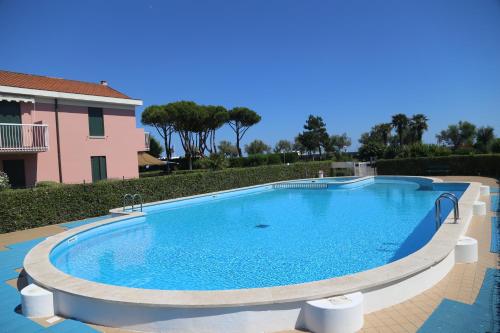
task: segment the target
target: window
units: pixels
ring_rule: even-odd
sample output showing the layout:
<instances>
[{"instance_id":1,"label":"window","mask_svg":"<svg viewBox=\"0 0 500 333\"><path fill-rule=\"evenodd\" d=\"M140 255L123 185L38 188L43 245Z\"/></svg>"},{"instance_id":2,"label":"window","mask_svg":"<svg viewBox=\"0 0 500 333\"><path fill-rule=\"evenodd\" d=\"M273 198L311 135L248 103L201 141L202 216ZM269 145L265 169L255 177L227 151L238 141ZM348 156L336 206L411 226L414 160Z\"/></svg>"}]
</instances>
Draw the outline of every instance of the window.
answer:
<instances>
[{"instance_id":1,"label":"window","mask_svg":"<svg viewBox=\"0 0 500 333\"><path fill-rule=\"evenodd\" d=\"M102 108L97 108L90 107L88 108L89 122L89 135L92 136L100 137L104 136L104 129L103 112Z\"/></svg>"},{"instance_id":2,"label":"window","mask_svg":"<svg viewBox=\"0 0 500 333\"><path fill-rule=\"evenodd\" d=\"M92 177L92 181L94 182L98 182L96 181L107 179L106 157L104 156L92 156L91 159Z\"/></svg>"},{"instance_id":3,"label":"window","mask_svg":"<svg viewBox=\"0 0 500 333\"><path fill-rule=\"evenodd\" d=\"M0 125L0 147L20 148L24 145L22 145L23 139L21 126ZM20 103L14 102L0 101L0 123L15 124L22 124L21 118Z\"/></svg>"}]
</instances>

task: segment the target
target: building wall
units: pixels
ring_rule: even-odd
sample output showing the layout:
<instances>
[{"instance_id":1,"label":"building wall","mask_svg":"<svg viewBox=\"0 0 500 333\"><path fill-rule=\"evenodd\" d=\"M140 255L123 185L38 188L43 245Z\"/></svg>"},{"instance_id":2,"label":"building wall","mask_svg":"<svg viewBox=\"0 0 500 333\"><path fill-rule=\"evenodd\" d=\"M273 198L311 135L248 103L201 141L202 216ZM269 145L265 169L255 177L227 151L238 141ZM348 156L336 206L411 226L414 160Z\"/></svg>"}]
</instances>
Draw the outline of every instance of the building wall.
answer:
<instances>
[{"instance_id":1,"label":"building wall","mask_svg":"<svg viewBox=\"0 0 500 333\"><path fill-rule=\"evenodd\" d=\"M63 174L63 183L80 183L84 181L88 182L92 181L91 166L91 156L106 156L108 178L138 178L138 165L137 154L144 140L144 130L135 128L135 111L129 110L103 108L103 113L105 134L104 138L89 138L88 113L88 108L81 106L59 105L59 123L61 142L61 158Z\"/></svg>"},{"instance_id":2,"label":"building wall","mask_svg":"<svg viewBox=\"0 0 500 333\"><path fill-rule=\"evenodd\" d=\"M103 113L105 132L104 138L89 138L88 107L84 106L69 105L59 101L59 121L62 179L64 183L79 183L92 181L91 164L91 156L106 156L107 170L107 179L118 178L138 178L138 167L137 152L144 149L144 130L136 128L134 110L103 107ZM32 185L40 181L59 181L59 173L57 153L56 121L54 107L54 102L38 102L34 103L21 103L21 118L23 123L31 123L48 124L49 136L49 151L33 154L0 155L0 164L2 159L25 159L27 185Z\"/></svg>"},{"instance_id":3,"label":"building wall","mask_svg":"<svg viewBox=\"0 0 500 333\"><path fill-rule=\"evenodd\" d=\"M57 139L55 130L56 128L54 104L36 103L34 106L35 110L32 114L31 121L34 123L47 124L49 133L48 138L49 149L45 152L38 153L38 161L37 176L36 174L37 181L59 181L58 165L57 158Z\"/></svg>"}]
</instances>

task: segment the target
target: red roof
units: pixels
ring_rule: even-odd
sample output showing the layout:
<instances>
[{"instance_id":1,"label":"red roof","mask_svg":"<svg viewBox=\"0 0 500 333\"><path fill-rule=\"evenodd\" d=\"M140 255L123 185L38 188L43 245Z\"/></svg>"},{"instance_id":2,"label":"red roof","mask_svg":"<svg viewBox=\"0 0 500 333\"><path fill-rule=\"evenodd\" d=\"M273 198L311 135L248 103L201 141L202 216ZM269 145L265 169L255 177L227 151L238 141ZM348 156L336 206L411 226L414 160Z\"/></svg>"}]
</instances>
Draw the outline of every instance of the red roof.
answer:
<instances>
[{"instance_id":1,"label":"red roof","mask_svg":"<svg viewBox=\"0 0 500 333\"><path fill-rule=\"evenodd\" d=\"M0 86L7 86L21 88L43 90L79 94L118 98L131 99L130 97L108 86L97 83L93 83L42 76L4 71L0 70Z\"/></svg>"}]
</instances>

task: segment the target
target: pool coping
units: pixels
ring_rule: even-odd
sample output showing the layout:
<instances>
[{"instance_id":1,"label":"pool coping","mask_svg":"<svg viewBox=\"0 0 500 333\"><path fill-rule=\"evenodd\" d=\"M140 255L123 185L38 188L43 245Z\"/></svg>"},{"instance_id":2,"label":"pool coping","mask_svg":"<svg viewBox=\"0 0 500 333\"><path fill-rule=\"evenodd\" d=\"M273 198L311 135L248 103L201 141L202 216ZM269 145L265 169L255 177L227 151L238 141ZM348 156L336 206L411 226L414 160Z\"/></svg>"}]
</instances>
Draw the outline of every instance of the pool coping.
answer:
<instances>
[{"instance_id":1,"label":"pool coping","mask_svg":"<svg viewBox=\"0 0 500 333\"><path fill-rule=\"evenodd\" d=\"M469 185L458 202L462 219L458 224L453 223L452 213L449 214L438 231L424 247L408 256L388 264L370 270L335 278L305 283L282 286L245 289L204 291L176 290L159 290L123 287L99 283L74 277L58 270L50 261L49 256L53 248L66 239L84 231L104 225L144 215L139 212L122 213L121 208L111 210L115 217L85 225L50 237L33 248L24 259L24 269L35 283L49 290L101 301L155 307L194 308L217 308L286 303L317 299L359 291L376 290L413 276L430 268L444 260L453 250L459 237L466 233L472 214L472 206L479 196L479 188L482 183L453 181L448 183L465 183ZM282 181L271 183L156 202L144 206L148 206L218 194L274 185ZM431 177L399 176L393 177L429 179L434 183L442 183L441 179ZM374 177L356 178L356 182Z\"/></svg>"}]
</instances>

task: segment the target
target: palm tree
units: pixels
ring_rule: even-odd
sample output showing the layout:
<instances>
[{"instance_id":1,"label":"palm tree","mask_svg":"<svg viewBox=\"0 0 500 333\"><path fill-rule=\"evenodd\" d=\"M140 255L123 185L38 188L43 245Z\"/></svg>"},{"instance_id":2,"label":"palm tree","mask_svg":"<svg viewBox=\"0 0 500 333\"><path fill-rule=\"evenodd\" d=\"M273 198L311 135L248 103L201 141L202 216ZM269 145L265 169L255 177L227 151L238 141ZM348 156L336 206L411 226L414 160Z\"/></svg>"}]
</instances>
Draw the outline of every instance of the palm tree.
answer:
<instances>
[{"instance_id":1,"label":"palm tree","mask_svg":"<svg viewBox=\"0 0 500 333\"><path fill-rule=\"evenodd\" d=\"M378 128L380 132L384 145L387 146L389 141L389 139L391 132L392 128L392 124L390 123L383 123L378 125Z\"/></svg>"},{"instance_id":2,"label":"palm tree","mask_svg":"<svg viewBox=\"0 0 500 333\"><path fill-rule=\"evenodd\" d=\"M495 139L494 129L492 127L488 126L486 127L481 127L477 130L476 137L476 149L484 153L492 151L491 150L491 146Z\"/></svg>"},{"instance_id":3,"label":"palm tree","mask_svg":"<svg viewBox=\"0 0 500 333\"><path fill-rule=\"evenodd\" d=\"M404 136L406 133L408 129L409 120L407 116L404 114L397 114L392 116L392 123L391 121L392 126L396 129L397 137L398 135L399 145L402 146L403 144Z\"/></svg>"},{"instance_id":4,"label":"palm tree","mask_svg":"<svg viewBox=\"0 0 500 333\"><path fill-rule=\"evenodd\" d=\"M417 114L412 116L410 123L410 129L412 134L412 138L414 141L414 143L421 143L423 134L428 128L428 123L427 125L428 118L423 114Z\"/></svg>"}]
</instances>

